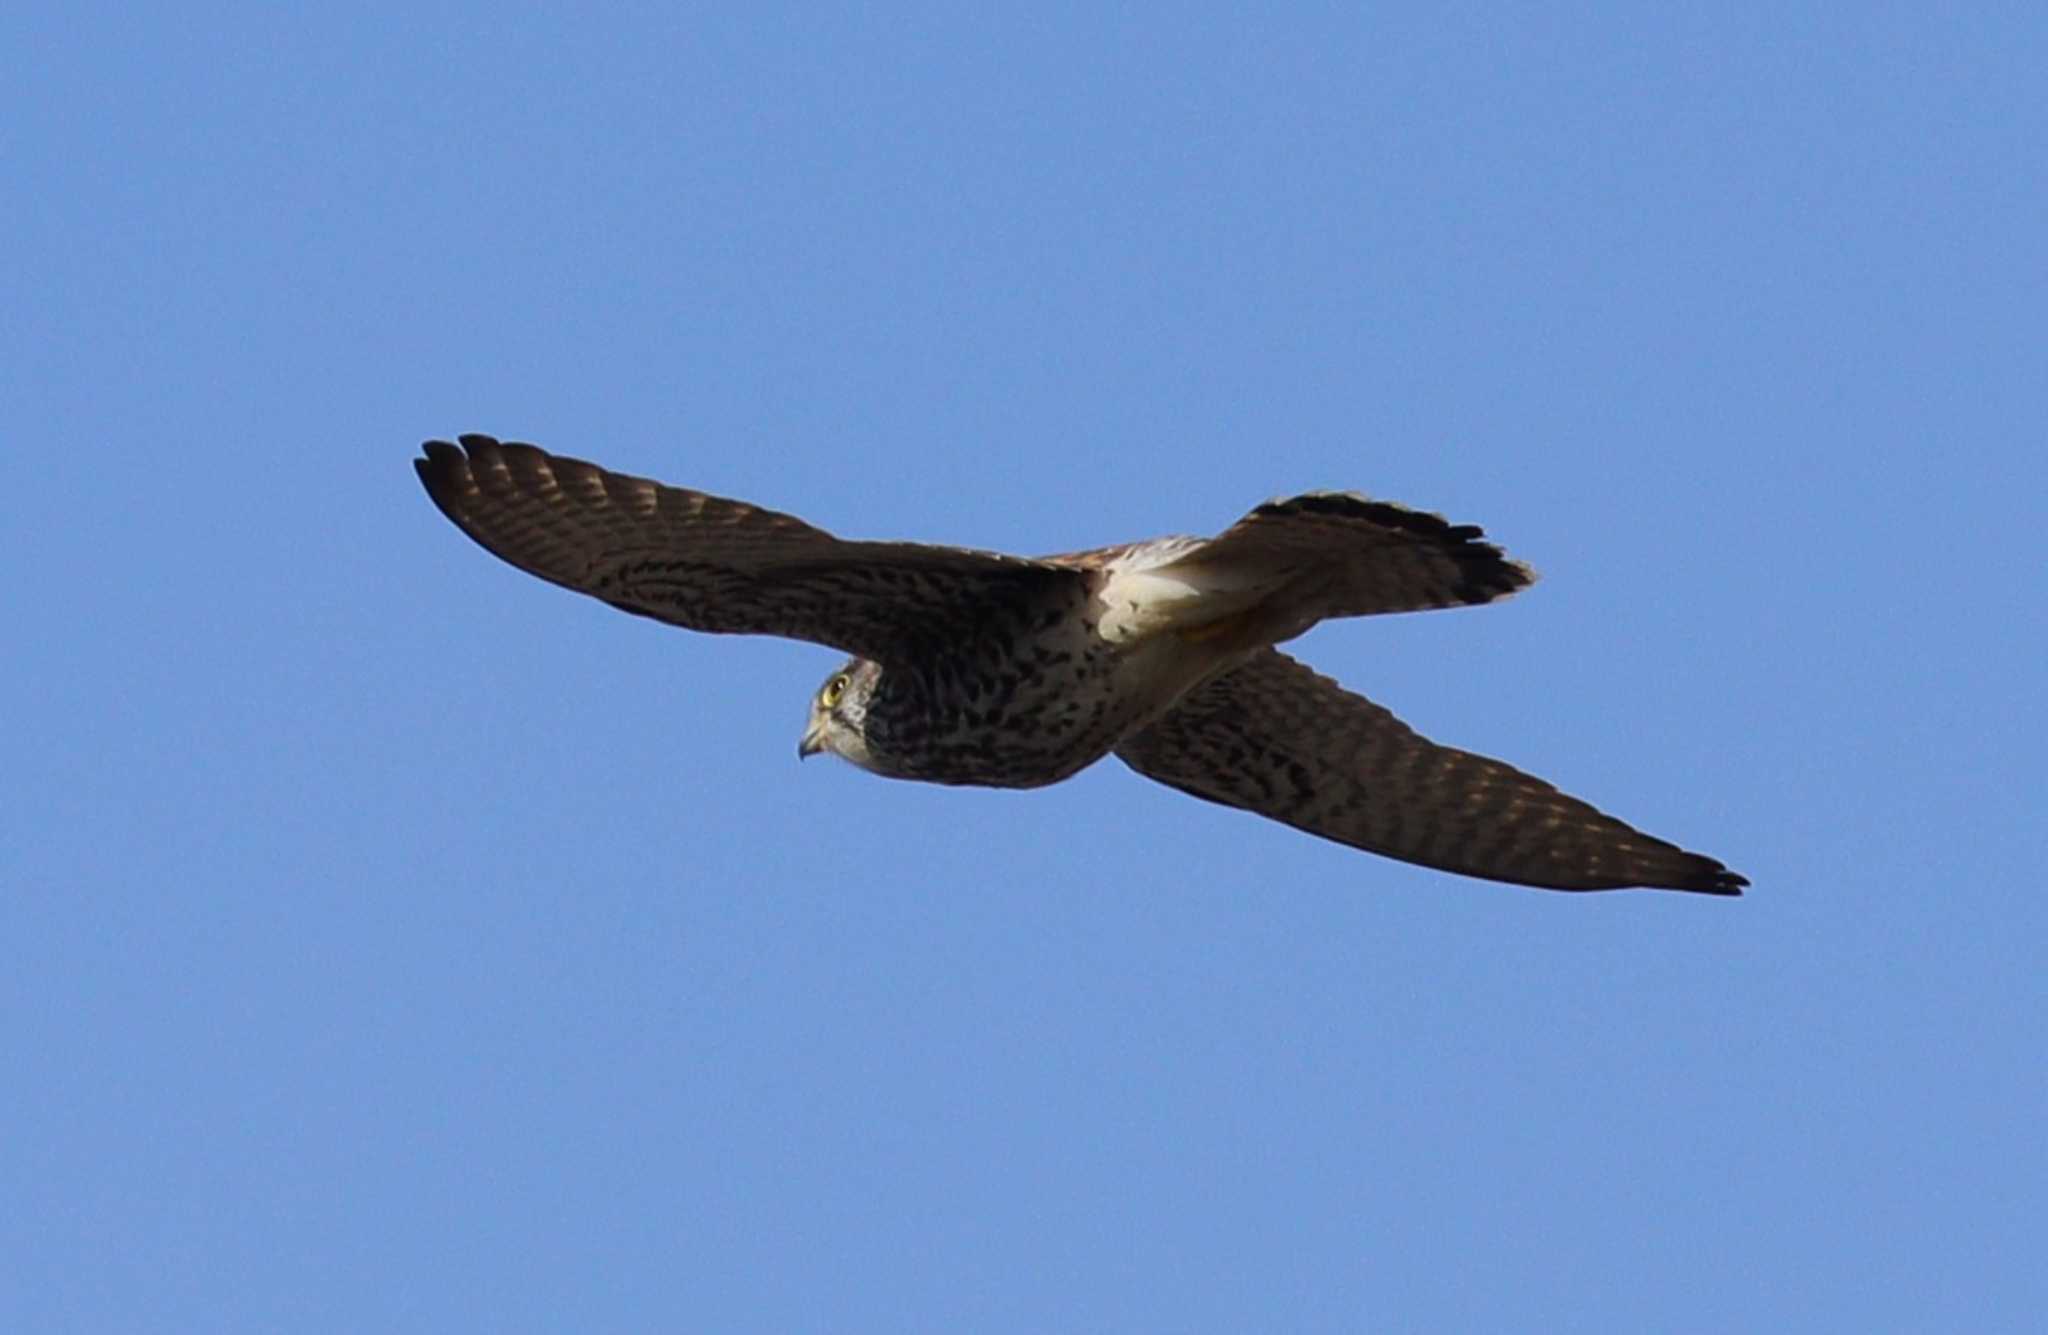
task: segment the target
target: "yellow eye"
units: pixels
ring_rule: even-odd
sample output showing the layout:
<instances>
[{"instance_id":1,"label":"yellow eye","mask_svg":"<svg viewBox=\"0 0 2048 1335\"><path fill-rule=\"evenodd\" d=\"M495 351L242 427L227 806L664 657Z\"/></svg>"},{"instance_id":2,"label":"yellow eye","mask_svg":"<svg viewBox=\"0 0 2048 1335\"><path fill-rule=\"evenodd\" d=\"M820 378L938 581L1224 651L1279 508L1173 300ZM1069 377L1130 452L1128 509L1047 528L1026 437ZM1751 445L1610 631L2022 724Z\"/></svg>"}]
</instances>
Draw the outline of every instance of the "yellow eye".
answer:
<instances>
[{"instance_id":1,"label":"yellow eye","mask_svg":"<svg viewBox=\"0 0 2048 1335\"><path fill-rule=\"evenodd\" d=\"M820 701L823 707L829 709L835 706L849 684L849 678L844 674L833 676L820 691Z\"/></svg>"}]
</instances>

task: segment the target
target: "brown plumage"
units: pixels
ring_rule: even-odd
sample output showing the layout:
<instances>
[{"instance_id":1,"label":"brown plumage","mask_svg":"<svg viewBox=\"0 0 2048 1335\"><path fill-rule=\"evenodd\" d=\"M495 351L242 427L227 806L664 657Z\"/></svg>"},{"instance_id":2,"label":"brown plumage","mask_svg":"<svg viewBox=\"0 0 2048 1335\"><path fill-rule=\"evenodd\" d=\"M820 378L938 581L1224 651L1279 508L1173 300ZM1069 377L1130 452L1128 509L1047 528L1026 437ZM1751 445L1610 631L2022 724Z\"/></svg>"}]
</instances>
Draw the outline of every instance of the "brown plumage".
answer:
<instances>
[{"instance_id":1,"label":"brown plumage","mask_svg":"<svg viewBox=\"0 0 2048 1335\"><path fill-rule=\"evenodd\" d=\"M624 475L527 446L474 435L427 443L415 467L437 507L479 544L522 570L633 612L699 631L777 635L830 645L855 656L820 687L799 753L830 750L880 775L947 783L1025 788L1061 780L1112 751L1147 777L1359 848L1461 874L1562 890L1647 886L1736 895L1747 882L1714 860L1651 837L1500 762L1432 744L1374 705L1272 649L1326 618L1480 604L1514 593L1534 578L1470 526L1352 494L1319 493L1263 504L1215 539L1169 538L1037 559L917 543L845 541L784 513Z\"/></svg>"}]
</instances>

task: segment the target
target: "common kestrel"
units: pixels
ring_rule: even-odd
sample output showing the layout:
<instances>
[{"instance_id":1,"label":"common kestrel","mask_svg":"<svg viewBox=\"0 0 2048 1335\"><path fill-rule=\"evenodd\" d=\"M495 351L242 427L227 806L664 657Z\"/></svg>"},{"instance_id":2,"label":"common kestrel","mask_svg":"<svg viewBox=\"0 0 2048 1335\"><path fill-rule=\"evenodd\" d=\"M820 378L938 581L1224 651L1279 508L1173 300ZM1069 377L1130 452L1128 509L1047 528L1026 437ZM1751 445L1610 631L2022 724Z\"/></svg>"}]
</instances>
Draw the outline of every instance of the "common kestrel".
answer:
<instances>
[{"instance_id":1,"label":"common kestrel","mask_svg":"<svg viewBox=\"0 0 2048 1335\"><path fill-rule=\"evenodd\" d=\"M953 784L1027 788L1059 781L1112 752L1137 772L1212 802L1235 806L1367 851L1464 875L1561 890L1658 887L1734 896L1748 882L1716 860L1650 836L1504 763L1427 741L1376 704L1315 673L1274 648L1325 619L1487 603L1525 588L1534 576L1467 525L1356 494L1316 493L1263 504L1216 538L1170 537L1038 559L907 542L845 541L784 513L611 471L533 447L467 434L457 444L429 440L415 466L435 504L472 539L517 568L626 610L700 632L771 634L829 645L852 655L816 692L799 754L831 751L878 775Z\"/></svg>"}]
</instances>

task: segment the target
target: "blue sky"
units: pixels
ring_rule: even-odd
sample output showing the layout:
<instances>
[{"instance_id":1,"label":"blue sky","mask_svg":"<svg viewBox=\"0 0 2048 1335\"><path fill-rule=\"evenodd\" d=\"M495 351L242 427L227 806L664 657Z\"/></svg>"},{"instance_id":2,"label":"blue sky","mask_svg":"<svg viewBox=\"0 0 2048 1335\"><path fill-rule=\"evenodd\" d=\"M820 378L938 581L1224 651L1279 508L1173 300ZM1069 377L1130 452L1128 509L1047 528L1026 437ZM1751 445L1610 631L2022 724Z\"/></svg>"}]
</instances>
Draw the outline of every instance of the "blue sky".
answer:
<instances>
[{"instance_id":1,"label":"blue sky","mask_svg":"<svg viewBox=\"0 0 2048 1335\"><path fill-rule=\"evenodd\" d=\"M0 1325L10 1330L1786 1330L2018 1328L2043 1307L2043 619L2048 310L2048 24L2030 7L1280 6L787 7L40 7L2 20L0 334L10 650L0 657L0 1220ZM1746 898L1527 892L1399 866L1183 797L1110 764L1023 795L896 785L792 752L826 649L674 632L547 587L484 556L432 510L408 466L419 439L472 429L790 510L835 531L1042 552L1224 525L1268 495L1349 487L1478 523L1544 579L1500 607L1322 626L1297 652L1436 738L1508 759L1752 877Z\"/></svg>"}]
</instances>

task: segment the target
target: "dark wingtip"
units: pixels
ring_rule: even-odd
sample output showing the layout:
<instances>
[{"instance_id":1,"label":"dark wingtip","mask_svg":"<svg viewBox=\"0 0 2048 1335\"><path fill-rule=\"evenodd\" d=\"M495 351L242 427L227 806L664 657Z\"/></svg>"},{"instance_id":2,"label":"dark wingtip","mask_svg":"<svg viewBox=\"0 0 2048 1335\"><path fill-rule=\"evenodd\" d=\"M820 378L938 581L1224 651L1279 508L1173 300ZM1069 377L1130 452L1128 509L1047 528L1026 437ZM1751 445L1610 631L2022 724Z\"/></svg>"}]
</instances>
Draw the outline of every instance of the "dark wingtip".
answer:
<instances>
[{"instance_id":1,"label":"dark wingtip","mask_svg":"<svg viewBox=\"0 0 2048 1335\"><path fill-rule=\"evenodd\" d=\"M416 466L435 465L446 466L460 463L482 452L498 448L501 444L497 438L479 433L458 434L455 442L437 438L423 441L421 447L423 457L415 460Z\"/></svg>"},{"instance_id":2,"label":"dark wingtip","mask_svg":"<svg viewBox=\"0 0 2048 1335\"><path fill-rule=\"evenodd\" d=\"M441 439L425 440L421 446L421 455L413 460L416 473L430 498L446 517L460 525L464 523L459 498L474 484L471 463L488 452L501 448L497 439L486 435L471 433L459 435L456 443Z\"/></svg>"},{"instance_id":3,"label":"dark wingtip","mask_svg":"<svg viewBox=\"0 0 2048 1335\"><path fill-rule=\"evenodd\" d=\"M422 443L420 456L413 461L417 473L431 487L436 479L444 478L467 467L468 455L464 448L444 439L429 439ZM461 437L465 444L478 438L472 437Z\"/></svg>"},{"instance_id":4,"label":"dark wingtip","mask_svg":"<svg viewBox=\"0 0 2048 1335\"><path fill-rule=\"evenodd\" d=\"M449 441L434 439L422 443L420 456L412 460L416 473L429 493L438 499L451 480L467 466L467 458L463 451Z\"/></svg>"},{"instance_id":5,"label":"dark wingtip","mask_svg":"<svg viewBox=\"0 0 2048 1335\"><path fill-rule=\"evenodd\" d=\"M1748 878L1728 869L1718 862L1707 858L1700 858L1705 867L1695 876L1689 876L1682 882L1666 887L1699 893L1738 898L1750 884Z\"/></svg>"}]
</instances>

